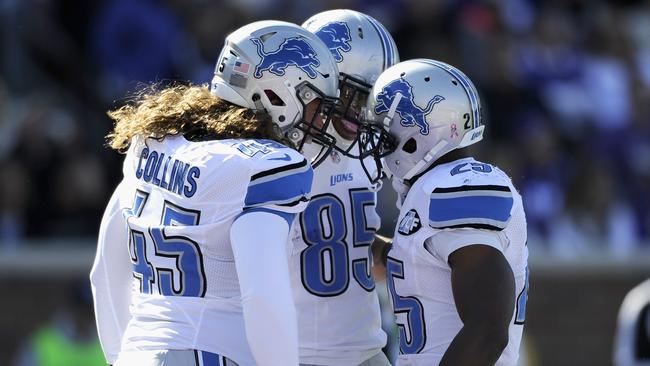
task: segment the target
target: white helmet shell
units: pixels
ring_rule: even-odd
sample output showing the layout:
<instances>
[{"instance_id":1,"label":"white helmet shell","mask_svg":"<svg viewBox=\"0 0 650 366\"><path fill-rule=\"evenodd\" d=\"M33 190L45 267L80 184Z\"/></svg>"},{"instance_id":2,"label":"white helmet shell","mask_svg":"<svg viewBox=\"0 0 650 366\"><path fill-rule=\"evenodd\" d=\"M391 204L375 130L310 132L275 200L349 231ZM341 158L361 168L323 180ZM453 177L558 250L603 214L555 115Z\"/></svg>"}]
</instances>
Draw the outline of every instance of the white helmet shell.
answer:
<instances>
[{"instance_id":1,"label":"white helmet shell","mask_svg":"<svg viewBox=\"0 0 650 366\"><path fill-rule=\"evenodd\" d=\"M482 124L480 100L476 89L468 77L456 68L445 63L427 59L416 59L399 63L388 69L380 75L371 92L367 105L369 118L383 125L395 139L396 149L384 158L386 166L395 178L402 180L409 179L422 172L442 156L455 149L468 146L481 140L484 128Z\"/></svg>"},{"instance_id":2,"label":"white helmet shell","mask_svg":"<svg viewBox=\"0 0 650 366\"><path fill-rule=\"evenodd\" d=\"M373 84L381 72L399 61L399 54L395 43L391 35L382 24L370 16L356 11L344 9L326 11L316 14L303 23L303 27L314 33L326 44L337 64L340 73L359 78L369 84Z\"/></svg>"},{"instance_id":3,"label":"white helmet shell","mask_svg":"<svg viewBox=\"0 0 650 366\"><path fill-rule=\"evenodd\" d=\"M265 109L282 132L286 133L302 120L304 112L303 105L320 96L337 98L338 92L338 71L328 49L317 36L295 24L279 21L259 21L244 26L228 35L216 65L211 85L212 94L237 105L253 109ZM309 90L317 90L320 94L314 93ZM310 86L307 91L305 85Z\"/></svg>"},{"instance_id":4,"label":"white helmet shell","mask_svg":"<svg viewBox=\"0 0 650 366\"><path fill-rule=\"evenodd\" d=\"M372 123L367 123L361 118L372 85L383 71L399 61L399 54L393 38L384 26L372 17L363 13L346 9L324 11L314 15L303 23L304 27L318 36L329 49L338 67L340 74L339 84L341 104L340 110L328 132L336 138L340 152L351 158L359 159L370 180L377 181L381 175L381 164L379 158L381 151L386 151L389 144L387 133ZM372 161L365 159L370 156L376 157ZM356 139L351 138L356 130ZM343 131L342 136L337 128Z\"/></svg>"}]
</instances>

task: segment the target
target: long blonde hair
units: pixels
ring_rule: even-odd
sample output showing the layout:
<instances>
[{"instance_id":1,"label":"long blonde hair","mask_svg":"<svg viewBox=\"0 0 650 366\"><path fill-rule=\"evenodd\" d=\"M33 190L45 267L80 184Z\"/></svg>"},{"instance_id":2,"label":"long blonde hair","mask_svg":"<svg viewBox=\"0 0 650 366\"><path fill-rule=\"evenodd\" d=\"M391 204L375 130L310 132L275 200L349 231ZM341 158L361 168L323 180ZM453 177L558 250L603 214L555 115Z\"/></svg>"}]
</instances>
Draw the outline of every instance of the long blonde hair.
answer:
<instances>
[{"instance_id":1,"label":"long blonde hair","mask_svg":"<svg viewBox=\"0 0 650 366\"><path fill-rule=\"evenodd\" d=\"M159 89L159 85L154 84L143 88L134 95L129 103L117 109L107 112L108 116L116 122L113 131L106 136L109 147L120 152L126 152L133 137L137 135L157 139L162 139L167 136L182 134L190 140L205 139L251 138L270 139L292 146L275 127L267 112L237 106L219 98L210 93L207 85L175 85Z\"/></svg>"}]
</instances>

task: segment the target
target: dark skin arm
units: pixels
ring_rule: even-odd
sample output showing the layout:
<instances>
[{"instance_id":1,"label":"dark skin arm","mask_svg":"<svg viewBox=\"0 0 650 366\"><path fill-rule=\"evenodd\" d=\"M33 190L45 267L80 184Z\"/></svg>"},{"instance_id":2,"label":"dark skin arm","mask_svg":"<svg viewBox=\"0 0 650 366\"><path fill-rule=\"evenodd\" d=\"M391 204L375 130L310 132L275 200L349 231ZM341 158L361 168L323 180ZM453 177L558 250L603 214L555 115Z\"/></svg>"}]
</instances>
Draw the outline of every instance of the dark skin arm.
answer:
<instances>
[{"instance_id":1,"label":"dark skin arm","mask_svg":"<svg viewBox=\"0 0 650 366\"><path fill-rule=\"evenodd\" d=\"M456 250L449 256L448 261L452 270L451 279L453 295L458 313L464 325L451 343L444 355L440 365L467 365L478 366L495 364L508 343L508 330L514 309L515 289L514 275L508 262L501 252L494 248L486 245L471 245Z\"/></svg>"},{"instance_id":2,"label":"dark skin arm","mask_svg":"<svg viewBox=\"0 0 650 366\"><path fill-rule=\"evenodd\" d=\"M385 237L375 233L375 238L372 245L373 261L373 277L376 282L386 279L386 265L387 255L391 245L392 241L390 238Z\"/></svg>"}]
</instances>

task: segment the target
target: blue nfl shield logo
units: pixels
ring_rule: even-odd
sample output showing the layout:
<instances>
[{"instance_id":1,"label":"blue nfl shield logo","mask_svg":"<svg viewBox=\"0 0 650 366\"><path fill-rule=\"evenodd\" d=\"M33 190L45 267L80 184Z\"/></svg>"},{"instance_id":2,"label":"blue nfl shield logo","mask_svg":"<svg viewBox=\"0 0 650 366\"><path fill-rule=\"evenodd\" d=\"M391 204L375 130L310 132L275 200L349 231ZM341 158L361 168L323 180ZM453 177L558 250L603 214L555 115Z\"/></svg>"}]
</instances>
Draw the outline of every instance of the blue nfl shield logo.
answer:
<instances>
[{"instance_id":1,"label":"blue nfl shield logo","mask_svg":"<svg viewBox=\"0 0 650 366\"><path fill-rule=\"evenodd\" d=\"M410 235L418 231L421 227L421 221L419 216L416 210L412 209L407 212L407 213L400 221L399 225L398 232L403 235Z\"/></svg>"}]
</instances>

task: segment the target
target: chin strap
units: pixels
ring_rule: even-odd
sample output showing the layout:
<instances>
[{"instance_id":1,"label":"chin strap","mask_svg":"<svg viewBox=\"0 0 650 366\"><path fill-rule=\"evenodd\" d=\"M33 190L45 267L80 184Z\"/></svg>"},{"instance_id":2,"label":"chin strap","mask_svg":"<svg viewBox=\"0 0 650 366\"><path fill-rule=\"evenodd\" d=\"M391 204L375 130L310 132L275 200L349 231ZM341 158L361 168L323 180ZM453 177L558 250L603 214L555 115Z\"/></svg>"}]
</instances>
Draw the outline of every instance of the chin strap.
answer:
<instances>
[{"instance_id":1,"label":"chin strap","mask_svg":"<svg viewBox=\"0 0 650 366\"><path fill-rule=\"evenodd\" d=\"M419 162L402 177L403 180L407 180L412 178L416 175L422 171L430 164L434 161L434 157L439 158L438 153L448 145L448 142L445 140L441 140L431 149L427 153Z\"/></svg>"},{"instance_id":2,"label":"chin strap","mask_svg":"<svg viewBox=\"0 0 650 366\"><path fill-rule=\"evenodd\" d=\"M396 110L399 105L399 103L403 97L401 93L397 93L395 96L393 101L386 115L383 120L383 124L386 131L389 131L390 125L391 122L395 114Z\"/></svg>"}]
</instances>

